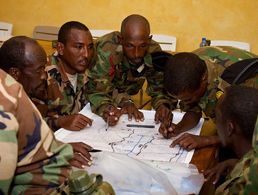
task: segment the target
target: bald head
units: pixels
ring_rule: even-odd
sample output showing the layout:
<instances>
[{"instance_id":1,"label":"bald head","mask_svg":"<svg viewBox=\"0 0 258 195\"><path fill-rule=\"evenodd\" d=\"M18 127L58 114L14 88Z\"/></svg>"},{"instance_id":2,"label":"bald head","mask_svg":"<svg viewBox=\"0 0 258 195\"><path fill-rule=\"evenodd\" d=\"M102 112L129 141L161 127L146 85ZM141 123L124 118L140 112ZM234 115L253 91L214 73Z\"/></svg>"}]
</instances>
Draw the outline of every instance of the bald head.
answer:
<instances>
[{"instance_id":1,"label":"bald head","mask_svg":"<svg viewBox=\"0 0 258 195\"><path fill-rule=\"evenodd\" d=\"M139 66L144 62L144 58L147 53L151 39L150 32L150 27L149 23L145 17L138 15L130 15L123 20L121 27L121 35L119 36L121 45L122 45L124 55L128 60L130 64L133 64Z\"/></svg>"},{"instance_id":2,"label":"bald head","mask_svg":"<svg viewBox=\"0 0 258 195\"><path fill-rule=\"evenodd\" d=\"M139 32L143 33L147 36L149 36L150 32L150 26L148 20L144 17L140 15L133 14L125 18L122 23L121 28L121 35L124 36L125 34L129 34Z\"/></svg>"}]
</instances>

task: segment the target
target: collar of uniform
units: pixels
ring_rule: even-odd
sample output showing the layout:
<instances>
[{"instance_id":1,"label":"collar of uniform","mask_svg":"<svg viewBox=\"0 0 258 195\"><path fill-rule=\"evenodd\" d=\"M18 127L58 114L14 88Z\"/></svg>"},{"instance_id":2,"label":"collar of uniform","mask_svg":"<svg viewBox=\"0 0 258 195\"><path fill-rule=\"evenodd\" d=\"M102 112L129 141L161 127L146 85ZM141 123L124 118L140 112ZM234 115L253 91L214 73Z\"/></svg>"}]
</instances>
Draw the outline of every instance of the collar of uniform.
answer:
<instances>
[{"instance_id":1,"label":"collar of uniform","mask_svg":"<svg viewBox=\"0 0 258 195\"><path fill-rule=\"evenodd\" d=\"M53 59L52 64L56 65L56 68L59 72L61 76L62 82L66 83L70 83L70 82L66 74L62 60L57 56L53 56L54 60ZM83 73L79 73L77 79L77 88L81 88L81 86L83 86L86 82L87 84L88 79L87 75Z\"/></svg>"},{"instance_id":2,"label":"collar of uniform","mask_svg":"<svg viewBox=\"0 0 258 195\"><path fill-rule=\"evenodd\" d=\"M127 58L125 57L127 56L123 56L123 63L128 69L132 68L130 69L137 69L141 66L138 65L130 64ZM150 54L148 53L147 53L144 58L144 60L143 65L148 67L152 67L152 59Z\"/></svg>"}]
</instances>

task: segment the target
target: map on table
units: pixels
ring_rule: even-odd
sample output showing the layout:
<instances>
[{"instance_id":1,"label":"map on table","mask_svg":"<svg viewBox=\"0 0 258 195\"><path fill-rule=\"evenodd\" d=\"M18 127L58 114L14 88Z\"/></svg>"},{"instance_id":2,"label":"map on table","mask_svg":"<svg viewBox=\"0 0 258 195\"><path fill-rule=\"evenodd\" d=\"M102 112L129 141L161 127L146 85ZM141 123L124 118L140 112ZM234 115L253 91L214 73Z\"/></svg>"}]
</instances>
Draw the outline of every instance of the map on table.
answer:
<instances>
[{"instance_id":1,"label":"map on table","mask_svg":"<svg viewBox=\"0 0 258 195\"><path fill-rule=\"evenodd\" d=\"M131 157L144 160L162 161L169 162L177 162L190 163L194 150L189 152L178 146L173 148L169 147L172 142L175 138L169 139L165 139L158 131L159 125L154 122L155 111L141 110L144 114L145 119L143 122L129 121L127 115L121 116L117 125L113 127L110 127L106 130L107 125L103 119L90 111L89 104L80 112L93 120L92 126L79 131L70 131L63 129L61 129L55 132L56 138L64 142L83 142L91 146L95 149L112 152L125 154ZM189 131L188 132L199 136L203 122L203 118L197 126ZM178 112L173 112L173 122L178 123L182 118L184 113Z\"/></svg>"}]
</instances>

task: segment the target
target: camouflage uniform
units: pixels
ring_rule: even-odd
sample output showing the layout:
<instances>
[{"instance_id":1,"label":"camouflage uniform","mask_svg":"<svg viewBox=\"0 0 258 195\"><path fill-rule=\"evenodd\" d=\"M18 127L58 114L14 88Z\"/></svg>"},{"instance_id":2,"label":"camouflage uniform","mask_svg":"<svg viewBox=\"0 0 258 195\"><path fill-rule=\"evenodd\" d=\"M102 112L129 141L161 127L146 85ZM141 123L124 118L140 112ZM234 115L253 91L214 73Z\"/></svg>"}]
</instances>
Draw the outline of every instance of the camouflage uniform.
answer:
<instances>
[{"instance_id":1,"label":"camouflage uniform","mask_svg":"<svg viewBox=\"0 0 258 195\"><path fill-rule=\"evenodd\" d=\"M60 116L64 115L68 115L78 113L87 103L87 97L86 84L88 80L86 73L84 74L78 74L77 79L77 85L75 93L73 87L68 78L64 69L62 62L58 57L53 55L49 57L48 65L46 66L47 78L47 85L48 83L47 90L48 95L47 101L45 105L39 104L38 100L32 99L35 104L41 112L48 125L54 130L61 128L56 124L56 119Z\"/></svg>"},{"instance_id":2,"label":"camouflage uniform","mask_svg":"<svg viewBox=\"0 0 258 195\"><path fill-rule=\"evenodd\" d=\"M219 47L203 47L198 49L193 52L206 62L208 71L208 87L204 95L196 106L189 107L184 104L184 102L180 102L180 108L184 111L203 111L208 117L215 118L215 107L217 102L218 96L218 88L223 92L226 87L230 85L224 81L220 77L226 67L227 67L238 61L245 59L258 57L256 55L246 51L231 47L227 46L221 46ZM256 73L256 77L247 80L240 85L243 85L251 87L258 88L258 76Z\"/></svg>"},{"instance_id":3,"label":"camouflage uniform","mask_svg":"<svg viewBox=\"0 0 258 195\"><path fill-rule=\"evenodd\" d=\"M27 194L37 194L48 193L55 187L60 185L68 175L70 171L70 166L68 162L72 157L73 155L72 147L68 144L64 144L55 140L53 133L42 118L39 112L29 99L21 85L16 82L13 78L1 70L0 71L0 100L1 104L0 111L0 194L17 194L23 192Z\"/></svg>"},{"instance_id":4,"label":"camouflage uniform","mask_svg":"<svg viewBox=\"0 0 258 195\"><path fill-rule=\"evenodd\" d=\"M253 149L246 154L236 165L230 174L228 179L221 185L217 188L216 193L217 194L258 194L258 178L257 180L258 174L258 117L257 119L253 137Z\"/></svg>"},{"instance_id":5,"label":"camouflage uniform","mask_svg":"<svg viewBox=\"0 0 258 195\"><path fill-rule=\"evenodd\" d=\"M129 63L122 50L122 45L119 44L118 36L120 32L113 32L99 38L96 42L96 49L98 56L96 64L89 73L89 87L93 90L89 96L89 100L93 111L101 115L102 111L101 106L107 104L112 104L118 106L121 102L122 99L129 99L131 95L135 95L141 89L146 78L148 82L147 92L152 98L152 106L155 108L164 103L169 105L170 103L169 97L165 97L162 91L163 73L154 69L150 53L161 50L160 46L156 42L152 41L148 51L144 59L144 64L141 66L142 70L137 66Z\"/></svg>"}]
</instances>

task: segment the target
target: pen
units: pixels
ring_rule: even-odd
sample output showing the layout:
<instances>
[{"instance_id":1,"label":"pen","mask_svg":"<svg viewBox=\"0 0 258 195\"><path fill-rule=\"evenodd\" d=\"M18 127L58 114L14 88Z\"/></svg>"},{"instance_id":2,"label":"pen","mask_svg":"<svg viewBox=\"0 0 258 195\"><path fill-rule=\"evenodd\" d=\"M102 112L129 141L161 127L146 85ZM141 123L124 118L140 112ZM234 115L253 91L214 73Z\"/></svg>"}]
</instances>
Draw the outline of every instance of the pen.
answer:
<instances>
[{"instance_id":1,"label":"pen","mask_svg":"<svg viewBox=\"0 0 258 195\"><path fill-rule=\"evenodd\" d=\"M125 126L129 127L133 127L142 128L155 128L155 126L153 125L146 125L132 124L128 124Z\"/></svg>"},{"instance_id":2,"label":"pen","mask_svg":"<svg viewBox=\"0 0 258 195\"><path fill-rule=\"evenodd\" d=\"M96 149L92 149L90 150L88 151L90 152L94 152L92 153L98 152L102 152L102 150Z\"/></svg>"}]
</instances>

